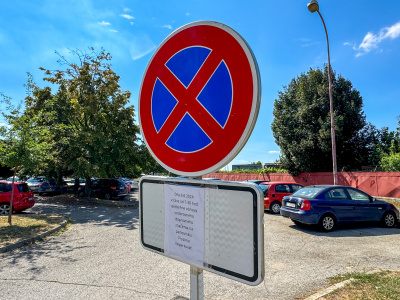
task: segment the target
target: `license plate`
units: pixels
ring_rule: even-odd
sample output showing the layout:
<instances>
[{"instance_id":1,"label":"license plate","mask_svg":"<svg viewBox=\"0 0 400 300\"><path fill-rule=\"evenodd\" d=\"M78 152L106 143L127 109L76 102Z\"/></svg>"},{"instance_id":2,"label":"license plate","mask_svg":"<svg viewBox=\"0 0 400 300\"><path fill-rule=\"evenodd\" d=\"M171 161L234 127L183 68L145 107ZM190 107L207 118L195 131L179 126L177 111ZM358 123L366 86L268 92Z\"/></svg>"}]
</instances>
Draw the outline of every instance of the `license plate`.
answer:
<instances>
[{"instance_id":1,"label":"license plate","mask_svg":"<svg viewBox=\"0 0 400 300\"><path fill-rule=\"evenodd\" d=\"M291 207L295 208L296 206L296 204L294 203L289 202L287 203L286 204L287 207Z\"/></svg>"}]
</instances>

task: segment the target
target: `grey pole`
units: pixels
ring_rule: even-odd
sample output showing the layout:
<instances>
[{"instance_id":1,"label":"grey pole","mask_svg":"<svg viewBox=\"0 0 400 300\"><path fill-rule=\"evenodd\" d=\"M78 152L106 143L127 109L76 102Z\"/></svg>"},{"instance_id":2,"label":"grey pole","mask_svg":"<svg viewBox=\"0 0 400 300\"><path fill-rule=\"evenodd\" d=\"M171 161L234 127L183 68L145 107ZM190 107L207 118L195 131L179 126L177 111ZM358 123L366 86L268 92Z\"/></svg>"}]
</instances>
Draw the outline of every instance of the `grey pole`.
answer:
<instances>
[{"instance_id":1,"label":"grey pole","mask_svg":"<svg viewBox=\"0 0 400 300\"><path fill-rule=\"evenodd\" d=\"M203 270L194 266L190 265L190 300L202 300L204 299L203 278Z\"/></svg>"},{"instance_id":2,"label":"grey pole","mask_svg":"<svg viewBox=\"0 0 400 300\"><path fill-rule=\"evenodd\" d=\"M337 163L336 148L335 125L334 119L333 102L332 90L331 67L330 60L329 43L328 34L324 20L319 10L319 3L315 0L313 0L308 3L308 9L311 13L318 12L323 24L326 36L327 43L328 65L329 92L330 108L331 131L332 154L333 168L333 175L334 185L337 185Z\"/></svg>"}]
</instances>

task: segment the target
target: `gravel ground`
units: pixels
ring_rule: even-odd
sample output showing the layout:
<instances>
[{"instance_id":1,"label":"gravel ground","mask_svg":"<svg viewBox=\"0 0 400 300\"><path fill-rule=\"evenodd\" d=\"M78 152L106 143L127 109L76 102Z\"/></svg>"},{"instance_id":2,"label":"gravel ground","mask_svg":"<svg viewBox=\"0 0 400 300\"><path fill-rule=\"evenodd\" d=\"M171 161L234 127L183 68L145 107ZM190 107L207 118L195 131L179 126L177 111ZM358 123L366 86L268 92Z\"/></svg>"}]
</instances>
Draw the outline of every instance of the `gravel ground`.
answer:
<instances>
[{"instance_id":1,"label":"gravel ground","mask_svg":"<svg viewBox=\"0 0 400 300\"><path fill-rule=\"evenodd\" d=\"M143 249L140 243L139 218L138 209L131 208L105 207L93 202L73 202L73 198L61 200L57 197L42 197L28 213L52 213L70 217L74 222L67 231L60 235L52 236L41 242L6 253L0 254L0 293L4 299L12 300L29 299L41 300L52 299L108 299L182 299L189 298L190 289L189 266ZM286 218L265 213L265 281L255 287L250 286L204 271L204 299L301 299L326 286L328 277L348 272L377 270L381 269L400 270L400 228L389 229L373 226L353 226L341 227L331 233L320 233L312 227L299 227ZM127 201L135 202L135 194L132 194L133 200Z\"/></svg>"}]
</instances>

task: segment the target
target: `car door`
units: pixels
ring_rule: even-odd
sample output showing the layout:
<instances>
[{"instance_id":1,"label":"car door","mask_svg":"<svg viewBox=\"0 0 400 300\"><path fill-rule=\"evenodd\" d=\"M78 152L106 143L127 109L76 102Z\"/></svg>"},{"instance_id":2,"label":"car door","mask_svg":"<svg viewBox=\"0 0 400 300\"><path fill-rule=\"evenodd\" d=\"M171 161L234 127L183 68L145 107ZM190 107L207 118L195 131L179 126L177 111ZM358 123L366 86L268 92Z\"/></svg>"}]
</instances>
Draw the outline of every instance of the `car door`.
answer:
<instances>
[{"instance_id":1,"label":"car door","mask_svg":"<svg viewBox=\"0 0 400 300\"><path fill-rule=\"evenodd\" d=\"M380 205L373 202L371 197L367 194L359 190L351 188L347 188L347 191L352 199L356 203L355 210L355 221L380 221L381 217L383 213L383 209Z\"/></svg>"},{"instance_id":2,"label":"car door","mask_svg":"<svg viewBox=\"0 0 400 300\"><path fill-rule=\"evenodd\" d=\"M325 193L324 198L327 200L326 205L328 206L326 209L330 208L333 213L334 213L336 217L339 222L353 222L355 217L355 209L356 203L352 200L351 200L349 195L344 188L333 188Z\"/></svg>"}]
</instances>

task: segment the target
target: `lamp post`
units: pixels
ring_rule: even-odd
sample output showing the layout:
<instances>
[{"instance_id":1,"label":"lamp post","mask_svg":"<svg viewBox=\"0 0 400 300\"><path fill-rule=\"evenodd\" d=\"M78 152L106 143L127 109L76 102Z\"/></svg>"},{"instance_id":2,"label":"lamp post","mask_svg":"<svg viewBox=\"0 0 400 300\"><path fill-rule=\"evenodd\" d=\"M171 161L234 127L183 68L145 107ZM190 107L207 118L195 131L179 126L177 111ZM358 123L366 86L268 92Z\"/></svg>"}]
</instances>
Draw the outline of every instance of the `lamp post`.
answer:
<instances>
[{"instance_id":1,"label":"lamp post","mask_svg":"<svg viewBox=\"0 0 400 300\"><path fill-rule=\"evenodd\" d=\"M319 10L319 3L315 0L311 0L307 6L308 10L312 13L317 12L321 19L325 30L327 43L328 65L328 70L329 90L330 108L331 130L332 153L333 169L333 173L334 185L337 185L337 171L336 148L335 127L334 118L333 105L332 90L331 67L330 61L329 44L328 35L325 23L323 18Z\"/></svg>"}]
</instances>

